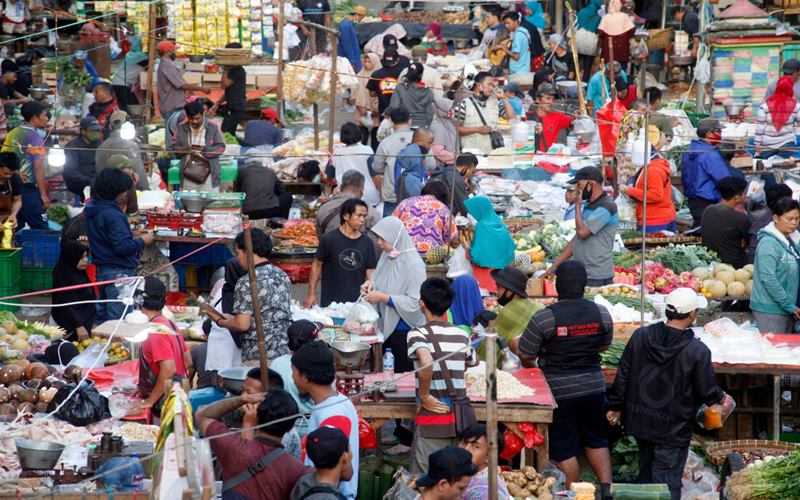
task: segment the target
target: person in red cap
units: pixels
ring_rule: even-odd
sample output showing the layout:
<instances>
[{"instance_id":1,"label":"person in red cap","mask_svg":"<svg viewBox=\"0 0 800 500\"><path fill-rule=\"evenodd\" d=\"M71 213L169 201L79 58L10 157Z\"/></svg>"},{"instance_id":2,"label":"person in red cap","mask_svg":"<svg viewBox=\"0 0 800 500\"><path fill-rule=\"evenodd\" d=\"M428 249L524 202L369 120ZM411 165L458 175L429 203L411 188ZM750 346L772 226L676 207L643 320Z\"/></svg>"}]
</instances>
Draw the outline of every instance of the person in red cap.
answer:
<instances>
[{"instance_id":1,"label":"person in red cap","mask_svg":"<svg viewBox=\"0 0 800 500\"><path fill-rule=\"evenodd\" d=\"M271 108L266 108L261 111L261 119L257 120L251 120L245 125L244 141L244 145L253 147L265 145L277 145L283 143L283 126L275 109Z\"/></svg>"},{"instance_id":2,"label":"person in red cap","mask_svg":"<svg viewBox=\"0 0 800 500\"><path fill-rule=\"evenodd\" d=\"M197 91L207 94L211 91L209 87L190 84L183 79L182 72L174 63L177 47L172 41L163 40L157 44L156 48L161 58L159 62L157 74L157 84L158 104L161 115L166 122L172 114L181 109L186 103L186 92Z\"/></svg>"}]
</instances>

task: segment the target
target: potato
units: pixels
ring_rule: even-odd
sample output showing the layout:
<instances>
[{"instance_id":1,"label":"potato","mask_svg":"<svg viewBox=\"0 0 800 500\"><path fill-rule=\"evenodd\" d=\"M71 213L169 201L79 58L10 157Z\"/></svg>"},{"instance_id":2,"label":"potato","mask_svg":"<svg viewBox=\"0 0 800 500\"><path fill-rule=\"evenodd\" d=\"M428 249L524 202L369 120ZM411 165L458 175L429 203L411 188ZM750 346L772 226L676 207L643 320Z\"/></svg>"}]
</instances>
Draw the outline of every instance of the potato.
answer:
<instances>
[{"instance_id":1,"label":"potato","mask_svg":"<svg viewBox=\"0 0 800 500\"><path fill-rule=\"evenodd\" d=\"M538 474L535 468L531 466L526 466L522 469L521 470L523 474L524 474L527 479L532 480L537 478Z\"/></svg>"},{"instance_id":2,"label":"potato","mask_svg":"<svg viewBox=\"0 0 800 500\"><path fill-rule=\"evenodd\" d=\"M519 496L524 496L523 490L516 484L512 482L508 482L510 483L506 486L510 494L516 497Z\"/></svg>"}]
</instances>

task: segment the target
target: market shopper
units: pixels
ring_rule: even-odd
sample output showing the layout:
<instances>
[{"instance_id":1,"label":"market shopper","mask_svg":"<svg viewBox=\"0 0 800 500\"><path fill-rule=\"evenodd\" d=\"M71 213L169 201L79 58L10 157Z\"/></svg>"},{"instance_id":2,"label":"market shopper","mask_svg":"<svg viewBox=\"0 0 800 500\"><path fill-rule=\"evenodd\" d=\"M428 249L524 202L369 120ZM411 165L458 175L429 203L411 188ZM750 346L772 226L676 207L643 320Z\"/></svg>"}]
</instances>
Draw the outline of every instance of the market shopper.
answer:
<instances>
[{"instance_id":1,"label":"market shopper","mask_svg":"<svg viewBox=\"0 0 800 500\"><path fill-rule=\"evenodd\" d=\"M790 187L784 183L780 183L770 186L765 189L765 205L762 209L753 210L749 212L752 222L748 231L747 246L746 252L748 257L748 263L754 263L755 256L758 240L758 233L772 222L773 212L774 207L778 200L785 197L793 197L793 193Z\"/></svg>"},{"instance_id":2,"label":"market shopper","mask_svg":"<svg viewBox=\"0 0 800 500\"><path fill-rule=\"evenodd\" d=\"M227 398L202 408L195 414L196 426L204 437L210 438L211 449L222 468L223 498L289 498L292 490L305 472L301 462L284 451L281 440L294 426L294 419L285 419L297 413L297 405L287 392L280 390L272 390L266 394L251 394L245 393L240 396ZM222 417L234 410L256 404L258 428L254 439L245 439L242 435L230 432L229 428L221 422Z\"/></svg>"},{"instance_id":3,"label":"market shopper","mask_svg":"<svg viewBox=\"0 0 800 500\"><path fill-rule=\"evenodd\" d=\"M407 356L407 336L410 329L420 327L426 323L420 308L420 287L426 276L425 265L415 248L402 221L395 217L390 216L381 220L372 230L378 237L378 245L382 253L371 279L362 284L362 291L366 294L363 299L377 307L380 317L380 330L385 334L384 349L392 349L395 360L395 373L404 373L413 370L413 366Z\"/></svg>"},{"instance_id":4,"label":"market shopper","mask_svg":"<svg viewBox=\"0 0 800 500\"><path fill-rule=\"evenodd\" d=\"M590 0L585 6L578 11L576 20L577 24L577 29L575 33L576 40L575 41L580 63L581 78L584 82L588 82L592 74L592 68L597 50L597 30L601 20L601 9L603 6L603 0Z\"/></svg>"},{"instance_id":5,"label":"market shopper","mask_svg":"<svg viewBox=\"0 0 800 500\"><path fill-rule=\"evenodd\" d=\"M162 316L162 311L166 304L167 288L158 278L150 276L144 279L141 310L151 323L156 323L158 327L150 329L147 338L142 344L140 350L138 391L143 400L139 408L153 410L154 415L159 415L165 394L165 386L176 376L185 378L192 364L192 360L182 336L180 328L172 321Z\"/></svg>"},{"instance_id":6,"label":"market shopper","mask_svg":"<svg viewBox=\"0 0 800 500\"><path fill-rule=\"evenodd\" d=\"M470 274L465 274L455 277L452 283L455 295L448 314L448 321L471 334L471 327L476 323L476 318L484 309L484 305L479 285L476 279Z\"/></svg>"},{"instance_id":7,"label":"market shopper","mask_svg":"<svg viewBox=\"0 0 800 500\"><path fill-rule=\"evenodd\" d=\"M298 389L293 380L291 357L303 346L318 339L318 335L322 329L322 325L308 320L296 320L291 323L287 330L289 354L282 355L274 359L270 364L270 371L274 371L280 376L283 381L284 389L292 395L298 407L299 412L306 414L310 414L314 404L306 398L301 397ZM302 429L298 429L299 432L305 433L306 428L305 424Z\"/></svg>"},{"instance_id":8,"label":"market shopper","mask_svg":"<svg viewBox=\"0 0 800 500\"><path fill-rule=\"evenodd\" d=\"M697 127L698 139L692 139L688 150L683 154L681 162L681 179L684 193L693 218L694 227L700 226L703 213L707 207L716 203L721 199L716 185L720 180L736 173L743 175L736 169L730 169L718 150L721 139L721 124L717 119L707 118L699 121Z\"/></svg>"},{"instance_id":9,"label":"market shopper","mask_svg":"<svg viewBox=\"0 0 800 500\"><path fill-rule=\"evenodd\" d=\"M617 75L627 82L627 75L623 72L621 64L616 61L613 64L609 62L605 66L600 68L589 80L586 91L586 104L590 115L594 116L598 110L604 106L611 96L611 91L612 79L611 81L612 70L615 77L615 82Z\"/></svg>"},{"instance_id":10,"label":"market shopper","mask_svg":"<svg viewBox=\"0 0 800 500\"><path fill-rule=\"evenodd\" d=\"M224 91L222 95L214 104L214 109L222 107L221 113L224 118L220 127L222 132L234 135L246 111L246 72L243 66L239 65L225 65L223 71L221 85ZM226 49L241 49L242 45L236 41L225 45Z\"/></svg>"},{"instance_id":11,"label":"market shopper","mask_svg":"<svg viewBox=\"0 0 800 500\"><path fill-rule=\"evenodd\" d=\"M563 221L575 220L575 205L579 194L577 189L574 185L572 186L568 186L565 192L565 201L567 204L565 211Z\"/></svg>"},{"instance_id":12,"label":"market shopper","mask_svg":"<svg viewBox=\"0 0 800 500\"><path fill-rule=\"evenodd\" d=\"M160 57L158 65L156 82L157 86L158 108L161 115L166 122L171 115L185 106L186 102L186 92L198 91L207 94L211 92L210 87L190 84L183 79L182 72L174 62L176 55L177 46L172 41L162 40L155 46Z\"/></svg>"},{"instance_id":13,"label":"market shopper","mask_svg":"<svg viewBox=\"0 0 800 500\"><path fill-rule=\"evenodd\" d=\"M429 466L424 475L416 479L416 485L422 490L419 496L419 500L458 500L462 499L472 477L478 472L478 468L473 464L471 452L455 446L449 446L432 452L428 458Z\"/></svg>"},{"instance_id":14,"label":"market shopper","mask_svg":"<svg viewBox=\"0 0 800 500\"><path fill-rule=\"evenodd\" d=\"M506 12L503 16L503 22L511 38L511 47L502 47L509 59L508 68L510 77L531 72L531 58L530 47L532 34L520 26L521 15L516 12Z\"/></svg>"},{"instance_id":15,"label":"market shopper","mask_svg":"<svg viewBox=\"0 0 800 500\"><path fill-rule=\"evenodd\" d=\"M409 112L401 107L390 110L389 115L394 131L380 142L375 153L372 168L372 179L380 192L383 203L383 216L391 215L397 204L395 188L395 164L399 151L412 142L413 133Z\"/></svg>"},{"instance_id":16,"label":"market shopper","mask_svg":"<svg viewBox=\"0 0 800 500\"><path fill-rule=\"evenodd\" d=\"M90 280L86 272L88 264L89 250L88 246L75 240L63 240L60 247L59 259L52 272L52 287L56 289L71 287L80 287L52 293L52 305L76 303L62 307L53 307L51 313L53 321L66 332L66 339L72 341L81 341L89 338L96 316L96 310L94 302L96 297L93 287L89 286Z\"/></svg>"},{"instance_id":17,"label":"market shopper","mask_svg":"<svg viewBox=\"0 0 800 500\"><path fill-rule=\"evenodd\" d=\"M622 4L620 0L611 0L608 5L607 12L602 18L597 28L598 42L601 58L605 61L615 61L620 63L625 70L630 56L630 41L634 34L636 28L628 15L622 11Z\"/></svg>"},{"instance_id":18,"label":"market shopper","mask_svg":"<svg viewBox=\"0 0 800 500\"><path fill-rule=\"evenodd\" d=\"M638 329L625 347L615 379L607 400L607 419L611 425L622 424L626 432L636 438L639 449L639 482L644 484L667 483L673 500L680 499L683 472L699 405L704 403L710 406L721 402L726 395L716 383L710 351L702 341L696 338L691 326L696 320L699 310L707 307L707 300L688 288L678 288L666 297L666 322L660 322Z\"/></svg>"},{"instance_id":19,"label":"market shopper","mask_svg":"<svg viewBox=\"0 0 800 500\"><path fill-rule=\"evenodd\" d=\"M19 174L20 166L18 159L13 153L0 153L0 223L8 222L15 226L19 223L17 219L22 206L23 181Z\"/></svg>"},{"instance_id":20,"label":"market shopper","mask_svg":"<svg viewBox=\"0 0 800 500\"><path fill-rule=\"evenodd\" d=\"M89 116L80 120L79 126L80 134L65 145L64 150L66 159L64 164L63 177L67 189L78 197L81 203L84 199L84 191L86 187L90 186L96 174L96 150L100 145L101 131L102 127L95 117Z\"/></svg>"},{"instance_id":21,"label":"market shopper","mask_svg":"<svg viewBox=\"0 0 800 500\"><path fill-rule=\"evenodd\" d=\"M366 7L362 5L356 5L349 13L347 17L340 22L338 26L339 35L337 55L348 59L355 73L361 72L361 52L355 25L368 15L368 11Z\"/></svg>"},{"instance_id":22,"label":"market shopper","mask_svg":"<svg viewBox=\"0 0 800 500\"><path fill-rule=\"evenodd\" d=\"M395 161L394 168L395 195L398 203L409 197L419 196L429 177L429 171L426 165L426 160L433 142L434 135L429 129L420 127L414 130L411 143L400 150Z\"/></svg>"},{"instance_id":23,"label":"market shopper","mask_svg":"<svg viewBox=\"0 0 800 500\"><path fill-rule=\"evenodd\" d=\"M391 100L396 87L397 87L400 75L405 68L409 66L408 59L400 56L397 50L396 46L389 46L384 52L381 61L381 67L374 71L371 75L370 80L367 84L367 88L372 96L378 98L378 113L382 117L388 108L389 109Z\"/></svg>"},{"instance_id":24,"label":"market shopper","mask_svg":"<svg viewBox=\"0 0 800 500\"><path fill-rule=\"evenodd\" d=\"M702 216L701 231L703 245L716 252L721 261L738 269L747 264L747 256L745 251L747 247L750 229L752 222L747 213L736 209L746 200L747 181L740 177L731 176L722 179L717 184L721 199L719 203L707 207Z\"/></svg>"},{"instance_id":25,"label":"market shopper","mask_svg":"<svg viewBox=\"0 0 800 500\"><path fill-rule=\"evenodd\" d=\"M46 212L50 204L50 198L45 177L44 164L45 155L44 142L45 129L49 120L49 114L46 108L36 100L24 103L21 112L24 123L9 132L2 147L2 152L14 153L20 165L19 173L23 180L22 205L17 217L19 228L27 224L32 229L46 230L48 228Z\"/></svg>"},{"instance_id":26,"label":"market shopper","mask_svg":"<svg viewBox=\"0 0 800 500\"><path fill-rule=\"evenodd\" d=\"M445 278L432 277L425 280L420 287L420 309L425 317L426 325L408 332L407 356L414 362L414 369L418 370L415 382L416 387L417 407L410 470L411 474L420 474L428 469L428 458L431 453L439 449L456 444L457 433L453 401L466 396L465 368L477 363L470 347L470 335L456 326L440 320L451 306L454 296L454 290ZM447 360L438 364L433 361L446 356Z\"/></svg>"},{"instance_id":27,"label":"market shopper","mask_svg":"<svg viewBox=\"0 0 800 500\"><path fill-rule=\"evenodd\" d=\"M472 456L472 463L479 470L471 479L461 498L465 500L483 500L488 498L489 490L489 458L488 432L486 424L478 423L466 428L458 435L458 446L470 452ZM507 487L501 476L497 474L497 484L498 498L509 498ZM502 433L498 432L496 448L499 452L503 450L505 442Z\"/></svg>"},{"instance_id":28,"label":"market shopper","mask_svg":"<svg viewBox=\"0 0 800 500\"><path fill-rule=\"evenodd\" d=\"M470 259L473 265L486 269L501 269L513 262L516 246L507 227L496 213L489 198L483 195L479 195L469 199L464 203L468 212L477 222L474 229L473 243L470 247ZM474 270L479 281L486 288L493 292L491 285L487 287L486 279L488 271L483 271L483 275Z\"/></svg>"},{"instance_id":29,"label":"market shopper","mask_svg":"<svg viewBox=\"0 0 800 500\"><path fill-rule=\"evenodd\" d=\"M241 332L228 330L219 326L212 319L207 319L202 326L208 337L208 348L204 365L207 370L214 372L241 365L241 351L239 347L241 340ZM211 292L211 306L221 313L231 313L233 308L235 286L239 278L247 273L238 265L237 259L234 257L225 262L223 278L214 285Z\"/></svg>"},{"instance_id":30,"label":"market shopper","mask_svg":"<svg viewBox=\"0 0 800 500\"><path fill-rule=\"evenodd\" d=\"M553 415L553 422L550 426L550 455L566 477L565 487L578 480L580 469L577 457L583 451L601 485L601 496L604 500L612 498L610 490L611 476L611 462L605 430L605 384L599 352L604 351L612 343L613 323L609 310L583 298L588 276L582 263L575 261L567 261L559 266L556 272L556 286L559 301L534 314L518 341L519 352L530 359L537 359L558 406Z\"/></svg>"},{"instance_id":31,"label":"market shopper","mask_svg":"<svg viewBox=\"0 0 800 500\"><path fill-rule=\"evenodd\" d=\"M106 168L118 169L122 171L132 179L132 185L128 192L124 205L121 207L126 214L136 214L138 211L138 200L136 188L138 177L133 169L134 165L132 160L121 154L115 154L108 158L106 164Z\"/></svg>"},{"instance_id":32,"label":"market shopper","mask_svg":"<svg viewBox=\"0 0 800 500\"><path fill-rule=\"evenodd\" d=\"M188 191L202 191L209 192L220 187L220 155L225 151L225 142L219 127L205 117L205 110L201 102L194 101L183 106L187 119L179 124L175 133L174 154L181 159L181 190Z\"/></svg>"},{"instance_id":33,"label":"market shopper","mask_svg":"<svg viewBox=\"0 0 800 500\"><path fill-rule=\"evenodd\" d=\"M341 492L338 487L341 482L350 480L353 476L352 457L353 452L350 448L348 435L338 428L331 426L321 427L309 434L306 443L306 449L309 459L314 463L316 470L301 477L291 494L291 500L342 500L346 498Z\"/></svg>"},{"instance_id":34,"label":"market shopper","mask_svg":"<svg viewBox=\"0 0 800 500\"><path fill-rule=\"evenodd\" d=\"M766 90L764 98L766 100L773 96L776 91L778 82L784 77L788 77L792 79L793 89L793 94L795 98L800 98L800 62L796 59L788 59L783 62L781 70L782 76L771 81Z\"/></svg>"},{"instance_id":35,"label":"market shopper","mask_svg":"<svg viewBox=\"0 0 800 500\"><path fill-rule=\"evenodd\" d=\"M467 216L467 211L465 204L466 200L469 199L469 194L472 190L472 179L477 171L478 159L473 153L462 153L456 159L455 166L444 166L431 173L430 182L440 180L445 183L448 193L448 200L447 204L454 215L458 215Z\"/></svg>"},{"instance_id":36,"label":"market shopper","mask_svg":"<svg viewBox=\"0 0 800 500\"><path fill-rule=\"evenodd\" d=\"M317 340L304 345L292 355L291 359L293 380L301 395L310 396L314 403L308 427L310 433L321 427L329 417L343 417L348 421L350 429L349 436L350 450L359 450L358 415L352 402L344 395L331 387L336 375L333 353L327 343ZM351 479L340 478L339 489L349 500L355 500L358 487L357 481L359 466L359 453L352 453L351 461L353 472ZM307 456L305 465L314 465Z\"/></svg>"},{"instance_id":37,"label":"market shopper","mask_svg":"<svg viewBox=\"0 0 800 500\"><path fill-rule=\"evenodd\" d=\"M532 113L529 114L529 118L538 125L535 129L536 145L537 151L546 152L551 146L557 142L560 134L571 126L574 120L572 116L552 110L557 94L557 90L552 84L545 84L540 86L536 93L536 106Z\"/></svg>"},{"instance_id":38,"label":"market shopper","mask_svg":"<svg viewBox=\"0 0 800 500\"><path fill-rule=\"evenodd\" d=\"M516 119L516 114L501 89L497 88L494 78L487 72L478 72L470 83L473 95L462 100L458 105L456 111L457 130L461 138L461 150L476 149L487 155L495 148L490 134L496 129L500 117L504 117L510 121Z\"/></svg>"},{"instance_id":39,"label":"market shopper","mask_svg":"<svg viewBox=\"0 0 800 500\"><path fill-rule=\"evenodd\" d=\"M381 59L376 53L365 53L361 61L361 70L357 72L358 83L353 92L353 101L356 107L354 117L354 122L360 125L364 136L365 144L370 145L374 148L377 148L378 143L376 135L380 120L378 113L378 97L372 95L367 87L373 72L381 68Z\"/></svg>"},{"instance_id":40,"label":"market shopper","mask_svg":"<svg viewBox=\"0 0 800 500\"><path fill-rule=\"evenodd\" d=\"M343 174L341 182L338 187L338 192L324 202L320 207L317 213L316 220L316 225L317 235L320 240L324 234L338 229L341 225L340 218L340 211L341 207L345 201L354 198L363 199L364 191L364 186L367 179L359 170L349 170ZM367 216L362 231L369 231L381 218L380 214L374 207L368 207Z\"/></svg>"},{"instance_id":41,"label":"market shopper","mask_svg":"<svg viewBox=\"0 0 800 500\"><path fill-rule=\"evenodd\" d=\"M415 62L409 66L405 72L405 76L399 81L393 92L387 109L404 108L409 111L410 118L415 126L422 127L429 127L432 121L434 112L434 96L432 90L422 83L422 79L424 67L421 63Z\"/></svg>"},{"instance_id":42,"label":"market shopper","mask_svg":"<svg viewBox=\"0 0 800 500\"><path fill-rule=\"evenodd\" d=\"M140 51L131 51L126 54L124 59L111 78L111 82L116 98L120 110L128 112L128 105L140 105L140 100L137 93L141 93L140 79L140 75L146 68L148 64L148 55Z\"/></svg>"},{"instance_id":43,"label":"market shopper","mask_svg":"<svg viewBox=\"0 0 800 500\"><path fill-rule=\"evenodd\" d=\"M292 194L285 191L285 187L272 168L263 164L262 157L257 155L246 157L244 165L238 169L237 177L234 186L235 191L245 194L242 213L249 216L251 220L269 219L275 217L288 219L293 199Z\"/></svg>"},{"instance_id":44,"label":"market shopper","mask_svg":"<svg viewBox=\"0 0 800 500\"><path fill-rule=\"evenodd\" d=\"M260 118L257 120L249 120L245 126L243 145L252 147L263 146L275 146L284 142L282 124L275 109L271 108L266 108L261 110Z\"/></svg>"},{"instance_id":45,"label":"market shopper","mask_svg":"<svg viewBox=\"0 0 800 500\"><path fill-rule=\"evenodd\" d=\"M362 144L362 132L360 127L354 123L348 121L340 128L340 139L344 145L336 148L333 153L332 161L335 171L336 183L340 184L345 173L351 170L357 171L365 177L364 193L362 198L371 208L380 204L380 194L371 178L368 163L373 154L373 150L368 146Z\"/></svg>"},{"instance_id":46,"label":"market shopper","mask_svg":"<svg viewBox=\"0 0 800 500\"><path fill-rule=\"evenodd\" d=\"M787 157L795 156L793 150L796 146L796 135L800 126L800 103L794 96L793 85L794 81L792 77L784 76L778 80L775 93L758 106L757 125L754 141L757 155L763 158L767 158L777 155Z\"/></svg>"},{"instance_id":47,"label":"market shopper","mask_svg":"<svg viewBox=\"0 0 800 500\"><path fill-rule=\"evenodd\" d=\"M788 197L781 199L774 204L772 222L758 233L758 245L756 249L750 307L759 330L764 333L788 333L794 331L793 323L800 318L800 306L798 298L798 285L800 281L800 235L797 230L800 219L800 203Z\"/></svg>"},{"instance_id":48,"label":"market shopper","mask_svg":"<svg viewBox=\"0 0 800 500\"><path fill-rule=\"evenodd\" d=\"M134 183L137 189L142 190L148 190L149 188L147 177L144 167L141 150L137 142L122 137L121 132L122 125L128 121L128 115L123 111L116 111L109 116L109 121L111 128L111 133L97 148L95 155L95 171L96 175L109 166L108 163L111 157L115 155L122 155L132 161L132 170L136 173L138 180Z\"/></svg>"},{"instance_id":49,"label":"market shopper","mask_svg":"<svg viewBox=\"0 0 800 500\"><path fill-rule=\"evenodd\" d=\"M97 281L105 281L134 276L139 263L139 256L144 246L152 244L154 240L151 234L145 234L135 237L131 230L126 216L121 208L126 202L128 192L133 184L130 176L117 169L106 169L99 173L95 179L92 188L92 197L84 209L92 261L96 266ZM121 319L126 308L121 302L97 303L97 323ZM115 283L100 286L99 299L117 299L121 290Z\"/></svg>"},{"instance_id":50,"label":"market shopper","mask_svg":"<svg viewBox=\"0 0 800 500\"><path fill-rule=\"evenodd\" d=\"M94 88L92 92L95 100L89 107L87 116L91 116L97 119L103 130L103 137L106 138L110 135L111 128L109 120L113 112L120 109L116 100L114 89L110 83L100 82Z\"/></svg>"},{"instance_id":51,"label":"market shopper","mask_svg":"<svg viewBox=\"0 0 800 500\"><path fill-rule=\"evenodd\" d=\"M251 235L254 261L261 315L263 320L266 355L271 360L288 353L286 330L291 322L290 304L291 300L291 285L288 275L268 261L272 248L272 241L261 229L251 228ZM234 295L233 314L225 314L225 318L216 322L221 327L242 332L241 345L242 360L245 365L256 366L259 362L258 336L256 332L253 305L251 295L250 282L247 276L241 276L236 285ZM235 239L236 257L242 269L248 269L246 250L244 240L244 233L239 233Z\"/></svg>"},{"instance_id":52,"label":"market shopper","mask_svg":"<svg viewBox=\"0 0 800 500\"><path fill-rule=\"evenodd\" d=\"M665 142L655 126L651 126L648 135L648 140L652 148L647 170L647 185L643 184L645 181L642 168L635 174L630 185L624 185L619 187L620 192L629 196L636 206L637 229L641 230L645 225L647 234L658 231L676 231L677 227L675 206L672 200L671 165L659 152L665 144ZM647 206L647 221L643 221L643 206L646 192Z\"/></svg>"},{"instance_id":53,"label":"market shopper","mask_svg":"<svg viewBox=\"0 0 800 500\"><path fill-rule=\"evenodd\" d=\"M449 195L446 184L437 180L430 180L423 188L420 196L410 197L402 200L393 213L393 216L398 218L403 222L416 249L422 257L426 258L428 252L435 248L441 249L443 255L448 252L444 250L449 246L458 247L458 233L453 216L446 203Z\"/></svg>"},{"instance_id":54,"label":"market shopper","mask_svg":"<svg viewBox=\"0 0 800 500\"><path fill-rule=\"evenodd\" d=\"M576 234L557 258L546 274L551 277L559 265L571 258L582 263L586 269L588 277L588 286L603 286L611 283L614 275L613 254L614 239L617 232L618 220L617 206L613 199L604 192L602 172L596 167L583 167L568 184L574 184L580 194L576 199L575 214Z\"/></svg>"},{"instance_id":55,"label":"market shopper","mask_svg":"<svg viewBox=\"0 0 800 500\"><path fill-rule=\"evenodd\" d=\"M338 230L324 234L321 239L311 268L307 294L303 304L308 309L317 303L316 290L318 282L322 280L320 306L326 307L333 302L356 302L359 297L361 284L370 279L377 264L374 243L362 232L368 213L368 205L359 198L350 198L341 204L339 216L340 226Z\"/></svg>"}]
</instances>

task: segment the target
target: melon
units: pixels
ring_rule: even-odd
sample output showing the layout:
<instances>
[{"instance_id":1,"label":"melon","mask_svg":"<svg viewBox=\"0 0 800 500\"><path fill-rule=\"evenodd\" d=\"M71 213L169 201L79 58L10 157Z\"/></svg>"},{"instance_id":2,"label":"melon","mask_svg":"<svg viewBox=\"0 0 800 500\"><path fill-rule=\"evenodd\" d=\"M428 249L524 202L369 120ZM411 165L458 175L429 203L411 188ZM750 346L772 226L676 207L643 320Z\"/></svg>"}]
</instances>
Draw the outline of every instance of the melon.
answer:
<instances>
[{"instance_id":1,"label":"melon","mask_svg":"<svg viewBox=\"0 0 800 500\"><path fill-rule=\"evenodd\" d=\"M699 268L695 268L692 272L692 275L701 280L704 280L712 277L709 269L705 267L697 267Z\"/></svg>"},{"instance_id":2,"label":"melon","mask_svg":"<svg viewBox=\"0 0 800 500\"><path fill-rule=\"evenodd\" d=\"M746 294L749 296L753 295L752 294L753 280L751 279L752 280L748 280L746 284Z\"/></svg>"},{"instance_id":3,"label":"melon","mask_svg":"<svg viewBox=\"0 0 800 500\"><path fill-rule=\"evenodd\" d=\"M727 264L719 263L714 266L714 274L716 275L719 273L723 271L728 271L733 272L735 268Z\"/></svg>"},{"instance_id":4,"label":"melon","mask_svg":"<svg viewBox=\"0 0 800 500\"><path fill-rule=\"evenodd\" d=\"M746 285L738 281L734 281L727 285L727 295L735 298L739 298L744 296L746 292Z\"/></svg>"},{"instance_id":5,"label":"melon","mask_svg":"<svg viewBox=\"0 0 800 500\"><path fill-rule=\"evenodd\" d=\"M726 286L732 282L736 281L735 277L734 272L725 270L716 273L716 280L723 282Z\"/></svg>"},{"instance_id":6,"label":"melon","mask_svg":"<svg viewBox=\"0 0 800 500\"><path fill-rule=\"evenodd\" d=\"M751 276L754 275L754 265L752 264L748 264L744 266L743 269L747 270L751 275Z\"/></svg>"},{"instance_id":7,"label":"melon","mask_svg":"<svg viewBox=\"0 0 800 500\"><path fill-rule=\"evenodd\" d=\"M714 280L707 289L713 298L720 298L725 296L727 292L727 285L723 282L719 280Z\"/></svg>"},{"instance_id":8,"label":"melon","mask_svg":"<svg viewBox=\"0 0 800 500\"><path fill-rule=\"evenodd\" d=\"M734 272L735 280L743 284L744 284L752 277L748 270L743 269L739 269Z\"/></svg>"},{"instance_id":9,"label":"melon","mask_svg":"<svg viewBox=\"0 0 800 500\"><path fill-rule=\"evenodd\" d=\"M709 289L712 283L716 281L712 278L708 279L704 279L702 282L702 287L706 289L707 290Z\"/></svg>"}]
</instances>

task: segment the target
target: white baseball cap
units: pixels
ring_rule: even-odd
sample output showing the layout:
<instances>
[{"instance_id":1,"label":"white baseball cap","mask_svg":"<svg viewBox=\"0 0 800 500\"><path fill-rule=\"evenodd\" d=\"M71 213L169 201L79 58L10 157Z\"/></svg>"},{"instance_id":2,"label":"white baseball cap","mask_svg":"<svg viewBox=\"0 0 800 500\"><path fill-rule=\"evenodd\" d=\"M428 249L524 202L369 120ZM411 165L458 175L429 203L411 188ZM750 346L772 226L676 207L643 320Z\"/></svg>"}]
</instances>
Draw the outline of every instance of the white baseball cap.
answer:
<instances>
[{"instance_id":1,"label":"white baseball cap","mask_svg":"<svg viewBox=\"0 0 800 500\"><path fill-rule=\"evenodd\" d=\"M665 303L668 310L681 314L686 314L698 309L703 309L708 306L708 302L706 298L698 294L693 290L689 288L678 288L667 295Z\"/></svg>"}]
</instances>

